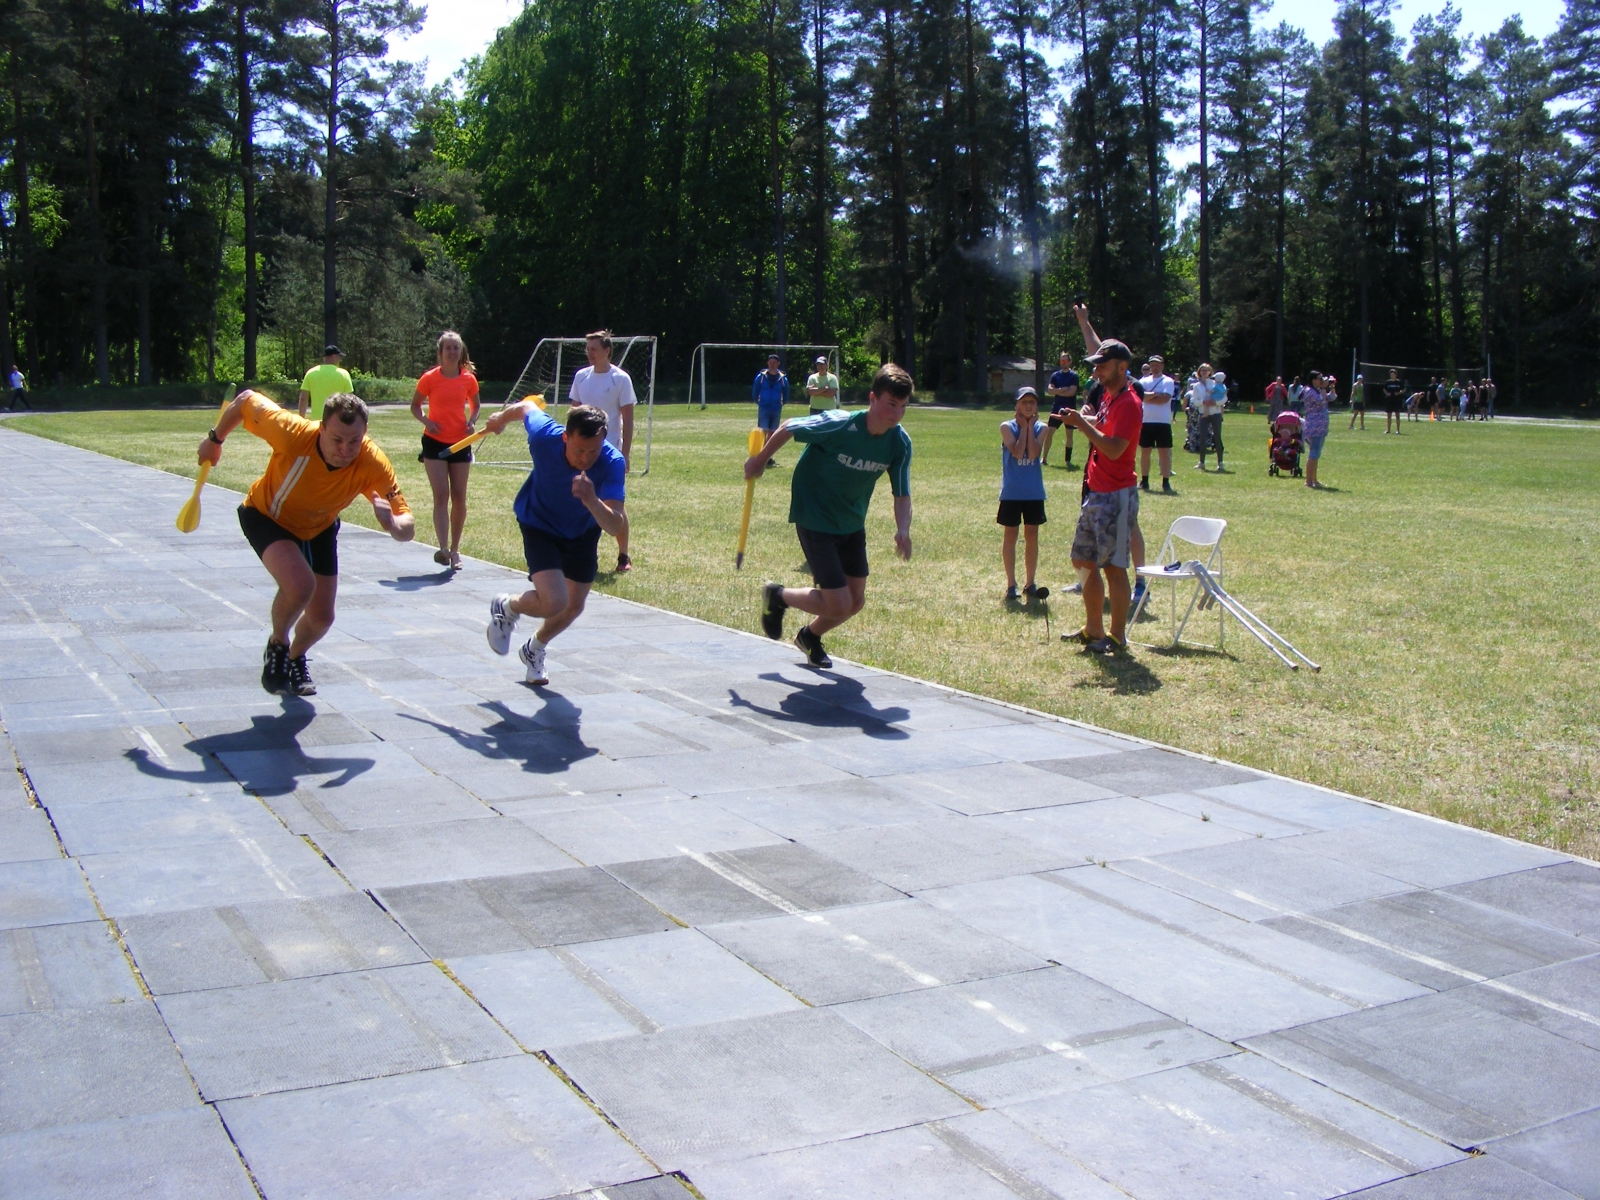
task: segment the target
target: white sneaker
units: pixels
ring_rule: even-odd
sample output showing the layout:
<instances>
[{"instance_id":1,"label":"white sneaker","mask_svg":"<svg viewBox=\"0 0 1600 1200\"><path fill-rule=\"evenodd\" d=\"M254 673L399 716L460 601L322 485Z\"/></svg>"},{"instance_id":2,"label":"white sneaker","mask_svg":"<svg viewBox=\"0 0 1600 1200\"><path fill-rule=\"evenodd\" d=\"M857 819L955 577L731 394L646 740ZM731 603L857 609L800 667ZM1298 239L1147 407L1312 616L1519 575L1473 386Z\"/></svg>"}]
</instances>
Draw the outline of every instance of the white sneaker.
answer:
<instances>
[{"instance_id":1,"label":"white sneaker","mask_svg":"<svg viewBox=\"0 0 1600 1200\"><path fill-rule=\"evenodd\" d=\"M490 618L486 631L489 646L496 654L505 655L509 652L512 634L519 616L509 607L514 597L509 594L501 594L492 599L489 606Z\"/></svg>"},{"instance_id":2,"label":"white sneaker","mask_svg":"<svg viewBox=\"0 0 1600 1200\"><path fill-rule=\"evenodd\" d=\"M546 648L536 637L532 637L520 647L518 657L526 666L525 682L534 685L546 685L549 681L545 670Z\"/></svg>"}]
</instances>

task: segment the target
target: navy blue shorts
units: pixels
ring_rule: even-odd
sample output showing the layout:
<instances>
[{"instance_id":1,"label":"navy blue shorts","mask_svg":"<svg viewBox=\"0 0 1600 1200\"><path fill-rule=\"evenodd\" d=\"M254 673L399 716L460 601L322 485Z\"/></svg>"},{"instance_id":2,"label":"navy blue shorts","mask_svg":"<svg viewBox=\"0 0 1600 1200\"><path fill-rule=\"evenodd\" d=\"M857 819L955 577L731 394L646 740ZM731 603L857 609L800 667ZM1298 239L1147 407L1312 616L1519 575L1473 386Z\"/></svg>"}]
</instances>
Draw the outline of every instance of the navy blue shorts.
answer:
<instances>
[{"instance_id":1,"label":"navy blue shorts","mask_svg":"<svg viewBox=\"0 0 1600 1200\"><path fill-rule=\"evenodd\" d=\"M567 580L577 583L592 584L597 574L597 548L601 532L598 525L576 539L563 539L538 528L519 521L530 580L538 572L559 569Z\"/></svg>"}]
</instances>

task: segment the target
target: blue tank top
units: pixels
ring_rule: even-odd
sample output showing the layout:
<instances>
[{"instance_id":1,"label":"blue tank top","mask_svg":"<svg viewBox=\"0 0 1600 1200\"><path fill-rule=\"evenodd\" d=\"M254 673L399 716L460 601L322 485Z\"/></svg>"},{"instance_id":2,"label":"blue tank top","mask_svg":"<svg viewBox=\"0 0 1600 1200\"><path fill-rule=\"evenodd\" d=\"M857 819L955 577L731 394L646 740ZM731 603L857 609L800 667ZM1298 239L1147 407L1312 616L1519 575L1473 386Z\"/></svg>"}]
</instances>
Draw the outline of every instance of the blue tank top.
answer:
<instances>
[{"instance_id":1,"label":"blue tank top","mask_svg":"<svg viewBox=\"0 0 1600 1200\"><path fill-rule=\"evenodd\" d=\"M1002 444L1002 483L1000 500L1046 500L1046 493L1041 460L1037 457L1019 462ZM1020 437L1020 426L1014 418L1007 425L1015 438ZM1034 433L1036 438L1041 438L1046 427L1044 423L1035 420Z\"/></svg>"}]
</instances>

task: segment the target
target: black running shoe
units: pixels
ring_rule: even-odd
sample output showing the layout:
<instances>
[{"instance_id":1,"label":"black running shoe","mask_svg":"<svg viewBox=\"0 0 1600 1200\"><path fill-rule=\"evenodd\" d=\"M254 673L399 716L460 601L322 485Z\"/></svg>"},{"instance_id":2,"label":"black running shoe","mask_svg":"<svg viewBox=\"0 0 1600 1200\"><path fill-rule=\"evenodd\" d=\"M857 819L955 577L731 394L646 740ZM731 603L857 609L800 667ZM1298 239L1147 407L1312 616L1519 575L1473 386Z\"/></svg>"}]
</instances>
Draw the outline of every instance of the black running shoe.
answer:
<instances>
[{"instance_id":1,"label":"black running shoe","mask_svg":"<svg viewBox=\"0 0 1600 1200\"><path fill-rule=\"evenodd\" d=\"M760 618L761 627L766 636L774 640L781 640L783 635L783 620L788 606L782 598L783 585L776 582L769 582L763 585L763 600Z\"/></svg>"},{"instance_id":2,"label":"black running shoe","mask_svg":"<svg viewBox=\"0 0 1600 1200\"><path fill-rule=\"evenodd\" d=\"M833 662L825 650L820 636L811 631L808 624L798 630L794 643L807 657L809 665L820 668L832 668Z\"/></svg>"},{"instance_id":3,"label":"black running shoe","mask_svg":"<svg viewBox=\"0 0 1600 1200\"><path fill-rule=\"evenodd\" d=\"M317 689L310 676L306 656L302 655L288 660L288 677L284 693L300 696L311 696L317 694Z\"/></svg>"},{"instance_id":4,"label":"black running shoe","mask_svg":"<svg viewBox=\"0 0 1600 1200\"><path fill-rule=\"evenodd\" d=\"M288 683L289 673L288 647L270 640L264 649L261 683L264 690L270 694L284 694Z\"/></svg>"}]
</instances>

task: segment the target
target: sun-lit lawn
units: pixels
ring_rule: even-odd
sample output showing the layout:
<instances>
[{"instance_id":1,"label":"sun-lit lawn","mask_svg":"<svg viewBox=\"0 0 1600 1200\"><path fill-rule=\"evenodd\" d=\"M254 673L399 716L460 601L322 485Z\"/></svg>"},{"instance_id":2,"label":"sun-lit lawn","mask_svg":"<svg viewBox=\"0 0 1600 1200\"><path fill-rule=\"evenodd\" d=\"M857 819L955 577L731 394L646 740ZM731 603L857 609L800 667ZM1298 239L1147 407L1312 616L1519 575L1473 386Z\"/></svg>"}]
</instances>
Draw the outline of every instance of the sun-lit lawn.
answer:
<instances>
[{"instance_id":1,"label":"sun-lit lawn","mask_svg":"<svg viewBox=\"0 0 1600 1200\"><path fill-rule=\"evenodd\" d=\"M994 513L999 477L998 412L913 409L905 422L914 439L914 561L894 560L886 485L874 504L869 532L874 571L865 613L828 639L835 654L1600 858L1600 689L1595 666L1600 657L1600 428L1518 423L1407 423L1401 437L1384 435L1381 414L1355 433L1337 413L1323 462L1324 493L1266 474L1264 418L1232 414L1225 425L1231 475L1200 474L1180 449L1175 455L1176 498L1145 496L1141 520L1153 555L1171 518L1184 514L1226 517L1227 588L1324 667L1292 674L1230 621L1226 653L1137 649L1127 661L1089 658L1055 636L1081 622L1081 605L1058 593L1048 616L1005 608ZM792 448L760 484L744 571L732 569L743 488L739 474L752 406L658 410L651 472L629 481L635 572L598 581L603 591L753 631L762 580L802 581L801 556L786 519ZM10 426L191 476L194 445L213 417L209 410L29 416ZM520 542L509 506L523 471L482 465L474 471L466 553L520 566ZM371 432L395 462L425 540L432 540L428 490L416 453L419 428L404 410L379 410ZM1067 555L1081 476L1054 469L1040 580L1058 590L1072 579ZM266 458L260 443L236 434L212 482L243 490ZM522 442L513 433L485 444L484 460L526 460ZM1134 636L1156 641L1164 624L1150 621ZM358 503L349 518L371 525L370 509ZM1214 635L1214 619L1190 628Z\"/></svg>"}]
</instances>

